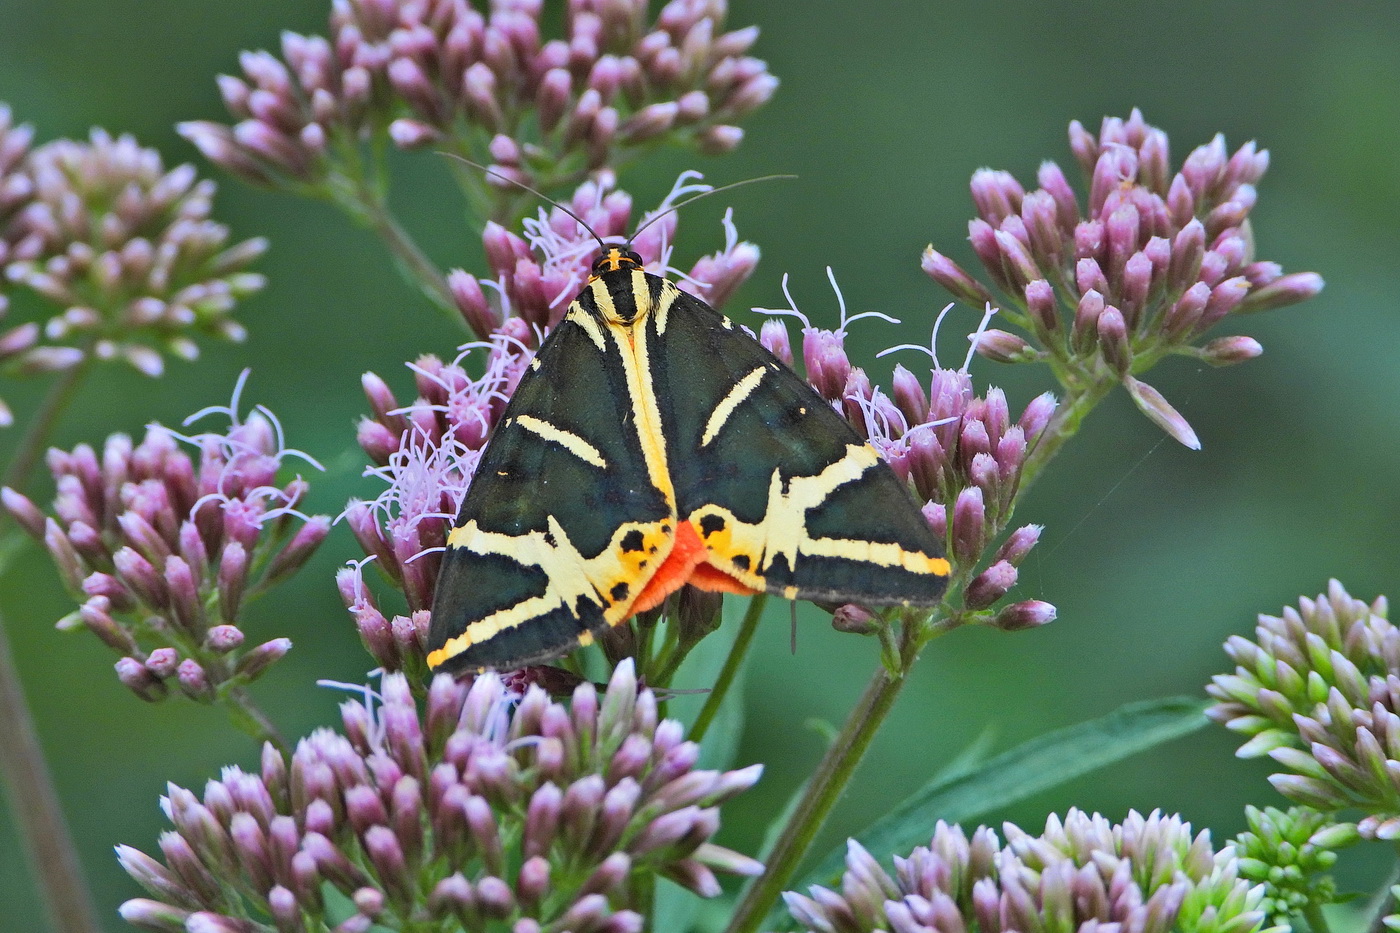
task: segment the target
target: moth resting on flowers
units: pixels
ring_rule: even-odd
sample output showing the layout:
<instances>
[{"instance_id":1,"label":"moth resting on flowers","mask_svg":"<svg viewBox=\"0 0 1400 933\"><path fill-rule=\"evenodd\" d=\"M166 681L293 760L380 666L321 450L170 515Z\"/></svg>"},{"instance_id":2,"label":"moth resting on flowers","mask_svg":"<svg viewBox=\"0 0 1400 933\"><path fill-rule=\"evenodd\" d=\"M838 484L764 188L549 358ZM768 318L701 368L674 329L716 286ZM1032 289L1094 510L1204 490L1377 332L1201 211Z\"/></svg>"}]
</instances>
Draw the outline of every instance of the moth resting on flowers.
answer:
<instances>
[{"instance_id":1,"label":"moth resting on flowers","mask_svg":"<svg viewBox=\"0 0 1400 933\"><path fill-rule=\"evenodd\" d=\"M589 280L531 361L480 460L447 544L433 605L427 662L435 670L511 669L557 657L660 602L685 584L712 591L879 605L931 605L941 597L949 570L939 542L906 488L866 441L789 368L727 318L665 278L645 272L639 255L626 247L608 246L593 264Z\"/></svg>"}]
</instances>

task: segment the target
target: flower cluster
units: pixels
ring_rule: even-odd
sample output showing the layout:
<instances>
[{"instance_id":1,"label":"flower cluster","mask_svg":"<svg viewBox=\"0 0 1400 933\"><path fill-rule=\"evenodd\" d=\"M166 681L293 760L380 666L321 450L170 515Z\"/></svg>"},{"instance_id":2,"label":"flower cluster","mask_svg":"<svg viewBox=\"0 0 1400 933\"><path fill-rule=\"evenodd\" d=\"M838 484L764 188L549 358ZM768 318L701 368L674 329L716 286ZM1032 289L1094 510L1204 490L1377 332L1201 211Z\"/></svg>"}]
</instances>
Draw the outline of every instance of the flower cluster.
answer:
<instances>
[{"instance_id":1,"label":"flower cluster","mask_svg":"<svg viewBox=\"0 0 1400 933\"><path fill-rule=\"evenodd\" d=\"M483 448L532 356L539 336L558 320L585 282L598 243L558 208L525 222L523 238L491 223L485 233L486 255L498 279L482 281L459 270L450 279L465 318L489 339L467 346L450 364L428 355L411 364L417 396L411 404L401 406L384 380L371 373L362 378L372 415L361 421L357 438L374 465L367 472L385 482L384 491L372 501L352 502L344 515L360 544L406 601L407 614L386 615L364 581L363 563L340 570L337 585L369 652L385 670L422 671L429 614L446 533L456 515ZM691 290L718 305L746 279L758 261L757 247L739 240L732 221L726 218L726 246L696 262L688 274L670 268L676 215L663 215L632 243L652 271L680 275ZM631 201L626 194L588 182L577 191L570 206L603 236L622 236L630 221ZM691 183L694 174L685 173L652 217L699 188ZM479 366L482 375L473 377L468 370Z\"/></svg>"},{"instance_id":2,"label":"flower cluster","mask_svg":"<svg viewBox=\"0 0 1400 933\"><path fill-rule=\"evenodd\" d=\"M381 706L349 701L342 708L344 735L322 729L300 742L289 763L266 746L259 775L229 768L199 796L172 785L164 806L175 828L159 840L165 864L128 846L119 849L122 865L154 898L128 901L120 910L125 919L151 930L219 929L321 930L332 923L329 889L344 895L355 913L335 930L389 929L617 933L641 930L644 893L636 879L660 874L704 897L719 894L715 870L754 875L761 865L709 841L719 827L719 805L756 782L760 766L728 772L694 770L699 751L675 720L658 721L656 700L623 663L600 698L592 684L580 684L567 708L533 687L520 698L491 673L466 686L443 674L433 680L421 717L403 675L385 676Z\"/></svg>"},{"instance_id":3,"label":"flower cluster","mask_svg":"<svg viewBox=\"0 0 1400 933\"><path fill-rule=\"evenodd\" d=\"M6 104L0 102L0 265L7 264L14 256L20 238L12 226L15 216L33 199L33 181L24 170L24 161L30 153L34 133L32 125L14 123L11 108Z\"/></svg>"},{"instance_id":4,"label":"flower cluster","mask_svg":"<svg viewBox=\"0 0 1400 933\"><path fill-rule=\"evenodd\" d=\"M567 307L586 282L599 244L573 217L556 207L524 221L522 237L493 222L486 225L482 242L492 277L483 280L457 269L447 279L459 309L474 332L482 337L498 332L508 321L520 322L505 332L528 343L560 321ZM699 259L687 273L671 265L677 222L673 207L684 197L711 190L696 171L683 172L661 204L642 218L641 229L631 244L651 273L677 275L691 292L718 309L753 272L760 254L755 244L739 240L731 216L725 215L725 248ZM603 239L625 240L631 231L632 202L630 196L605 180L584 182L575 192L567 206Z\"/></svg>"},{"instance_id":5,"label":"flower cluster","mask_svg":"<svg viewBox=\"0 0 1400 933\"><path fill-rule=\"evenodd\" d=\"M408 614L386 617L363 579L363 561L340 570L336 581L368 652L384 670L422 673L430 611L447 530L457 513L483 447L532 354L520 341L500 335L488 344L469 347L450 365L428 355L412 364L418 396L410 406L400 407L387 384L372 372L361 380L374 416L361 420L358 439L374 465L367 472L385 482L384 490L374 501L352 501L343 515L361 546L406 601ZM485 350L484 374L473 380L464 368L468 357Z\"/></svg>"},{"instance_id":6,"label":"flower cluster","mask_svg":"<svg viewBox=\"0 0 1400 933\"><path fill-rule=\"evenodd\" d=\"M1261 906L1273 924L1287 925L1292 917L1337 901L1336 883L1328 873L1337 860L1336 850L1358 841L1356 827L1349 823L1336 823L1324 814L1301 806L1282 811L1272 808L1260 809L1248 806L1246 816L1249 828L1231 843L1238 856L1239 874L1247 881L1264 886L1265 896Z\"/></svg>"},{"instance_id":7,"label":"flower cluster","mask_svg":"<svg viewBox=\"0 0 1400 933\"><path fill-rule=\"evenodd\" d=\"M33 134L31 125L14 125L10 108L0 102L0 269L8 264L17 246L13 218L32 199L33 181L23 170L23 162L29 152ZM39 342L40 332L37 323L29 322L0 332L0 365L23 357ZM9 427L14 421L12 412L6 403L0 398L0 427ZM8 311L8 300L0 281L0 318Z\"/></svg>"},{"instance_id":8,"label":"flower cluster","mask_svg":"<svg viewBox=\"0 0 1400 933\"><path fill-rule=\"evenodd\" d=\"M943 369L931 348L912 347L932 355L933 365L928 389L915 374L900 364L893 370L890 393L873 384L864 370L851 363L844 348L847 326L862 317L883 315L871 311L847 317L843 296L836 290L842 321L836 331L814 327L790 302L791 309L755 309L794 315L803 323L801 353L807 380L822 397L836 406L910 487L936 533L945 540L955 579L965 583L963 601L966 609L982 613L1007 594L1017 581L1017 568L1038 541L1041 526L1025 525L1009 534L979 574L987 550L1008 525L1028 453L1048 423L1056 406L1050 393L1035 398L1014 421L1003 392L993 387L984 398L975 395L965 362L961 369ZM1055 608L1044 601L1032 600L1006 606L985 620L1009 631L1052 622ZM787 328L781 320L771 318L761 327L760 342L791 366L795 358Z\"/></svg>"},{"instance_id":9,"label":"flower cluster","mask_svg":"<svg viewBox=\"0 0 1400 933\"><path fill-rule=\"evenodd\" d=\"M1216 675L1206 690L1217 701L1207 715L1250 739L1236 753L1243 758L1267 755L1294 773L1271 775L1274 788L1296 802L1326 812L1355 806L1367 814L1357 825L1365 838L1393 839L1400 835L1400 770L1396 750L1400 743L1400 630L1386 618L1387 604L1383 596L1369 605L1353 598L1333 579L1327 593L1284 609L1280 616L1260 615L1254 641L1234 635L1224 647L1237 666L1233 674Z\"/></svg>"},{"instance_id":10,"label":"flower cluster","mask_svg":"<svg viewBox=\"0 0 1400 933\"><path fill-rule=\"evenodd\" d=\"M154 424L139 445L122 433L109 437L100 455L86 443L69 452L50 450L48 465L58 486L52 517L46 517L32 501L10 488L0 491L0 499L25 529L48 549L66 586L83 605L58 623L61 630L85 627L122 656L115 667L122 682L145 700L163 699L172 681L185 694L204 703L216 699L221 691L252 681L289 650L290 640L278 637L245 651L238 621L243 603L301 567L325 537L331 524L325 516L308 518L296 510L308 487L300 476L279 487L275 480L286 456L306 456L284 446L277 421L263 408L241 420L236 390L230 407L207 409L189 420L218 411L230 417L229 431L184 437ZM180 446L182 439L200 451L198 468Z\"/></svg>"},{"instance_id":11,"label":"flower cluster","mask_svg":"<svg viewBox=\"0 0 1400 933\"><path fill-rule=\"evenodd\" d=\"M261 289L263 277L244 270L267 246L261 238L228 247L228 228L209 219L214 186L186 165L167 171L157 151L142 147L130 136L113 137L94 129L88 142L57 140L34 149L17 160L18 140L27 141L27 128L8 130L8 110L0 112L0 188L0 221L4 233L0 259L8 287L25 289L62 309L42 327L48 342L38 346L39 328L25 329L24 346L0 349L0 356L22 349L18 364L23 371L49 371L73 367L89 357L124 360L148 376L163 372L163 353L190 360L198 356L197 334L241 341L245 330L230 316L236 302Z\"/></svg>"},{"instance_id":12,"label":"flower cluster","mask_svg":"<svg viewBox=\"0 0 1400 933\"><path fill-rule=\"evenodd\" d=\"M1230 155L1221 136L1191 152L1176 175L1170 173L1166 133L1150 126L1135 109L1128 120L1106 117L1097 138L1076 121L1070 125L1070 143L1090 188L1083 211L1062 170L1051 161L1040 166L1037 190L1029 193L1007 172L982 169L972 177L972 195L980 216L969 224L971 244L992 282L1007 298L1003 311L1027 336L991 329L978 340L979 353L1002 362L1048 361L1059 373L1100 391L1121 381L1144 413L1184 445L1200 446L1190 426L1155 389L1135 378L1168 353L1187 354L1220 366L1256 357L1262 349L1251 337L1223 337L1198 346L1197 341L1226 315L1259 311L1302 301L1320 291L1323 281L1314 273L1283 274L1277 263L1255 260L1248 220L1269 155L1249 143ZM962 301L979 308L991 299L990 290L930 246L922 260L925 271Z\"/></svg>"},{"instance_id":13,"label":"flower cluster","mask_svg":"<svg viewBox=\"0 0 1400 933\"><path fill-rule=\"evenodd\" d=\"M255 184L317 186L331 176L340 151L369 134L385 133L398 147L442 146L494 165L498 171L538 187L573 180L604 167L616 167L642 147L667 139L692 142L707 153L732 150L743 137L737 123L768 100L778 84L763 62L745 54L757 38L756 27L725 32L726 3L721 0L671 0L649 25L646 0L570 0L563 16L562 35L546 39L543 0L500 0L484 15L468 0L333 0L327 37L284 34L281 60L266 51L242 55L243 77L222 76L218 83L235 125L199 121L182 124L181 130L213 162Z\"/></svg>"},{"instance_id":14,"label":"flower cluster","mask_svg":"<svg viewBox=\"0 0 1400 933\"><path fill-rule=\"evenodd\" d=\"M928 847L917 848L907 859L896 857L893 877L854 840L850 844L840 892L813 886L810 896L786 893L787 908L803 929L816 933L862 933L883 929L899 933L945 933L976 928L984 933L1049 929L1087 931L1109 928L1161 933L1179 929L1203 933L1249 933L1263 926L1262 892L1237 876L1233 851L1213 852L1207 832L1192 836L1190 825L1175 817L1131 813L1122 825L1072 809L1062 822L1052 815L1042 836L1032 836L1006 823L1006 844L1000 844L992 830L980 827L969 841L960 828L939 822Z\"/></svg>"}]
</instances>

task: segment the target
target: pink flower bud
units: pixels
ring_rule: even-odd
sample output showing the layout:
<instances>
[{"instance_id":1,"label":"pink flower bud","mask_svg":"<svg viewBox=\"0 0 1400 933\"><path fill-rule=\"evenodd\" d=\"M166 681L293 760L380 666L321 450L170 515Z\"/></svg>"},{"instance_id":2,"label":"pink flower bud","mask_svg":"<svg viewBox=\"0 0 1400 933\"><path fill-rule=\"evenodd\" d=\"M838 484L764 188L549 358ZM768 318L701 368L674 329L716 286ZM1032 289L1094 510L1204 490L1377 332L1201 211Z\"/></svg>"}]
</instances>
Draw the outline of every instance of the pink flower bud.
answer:
<instances>
[{"instance_id":1,"label":"pink flower bud","mask_svg":"<svg viewBox=\"0 0 1400 933\"><path fill-rule=\"evenodd\" d=\"M928 276L948 291L957 299L970 306L981 308L992 301L991 294L951 259L929 246L924 250L921 266Z\"/></svg>"},{"instance_id":2,"label":"pink flower bud","mask_svg":"<svg viewBox=\"0 0 1400 933\"><path fill-rule=\"evenodd\" d=\"M148 670L144 664L132 657L123 657L116 663L115 668L118 678L123 684L140 698L149 702L153 702L163 699L167 693L166 685Z\"/></svg>"},{"instance_id":3,"label":"pink flower bud","mask_svg":"<svg viewBox=\"0 0 1400 933\"><path fill-rule=\"evenodd\" d=\"M1010 562L1002 560L994 563L970 581L965 591L965 604L969 609L978 610L987 608L1003 597L1017 581L1017 570Z\"/></svg>"},{"instance_id":4,"label":"pink flower bud","mask_svg":"<svg viewBox=\"0 0 1400 933\"><path fill-rule=\"evenodd\" d=\"M247 682L251 682L261 677L271 665L282 658L293 647L289 638L276 638L262 644L241 656L235 667L235 675Z\"/></svg>"},{"instance_id":5,"label":"pink flower bud","mask_svg":"<svg viewBox=\"0 0 1400 933\"><path fill-rule=\"evenodd\" d=\"M999 612L992 624L1003 631L1018 631L1041 626L1053 622L1057 614L1054 606L1046 602L1038 600L1029 600L1008 605Z\"/></svg>"},{"instance_id":6,"label":"pink flower bud","mask_svg":"<svg viewBox=\"0 0 1400 933\"><path fill-rule=\"evenodd\" d=\"M1257 340L1246 336L1233 336L1215 339L1201 348L1200 353L1202 359L1214 366L1232 365L1252 359L1262 354L1263 349Z\"/></svg>"},{"instance_id":7,"label":"pink flower bud","mask_svg":"<svg viewBox=\"0 0 1400 933\"><path fill-rule=\"evenodd\" d=\"M199 702L207 703L212 702L215 696L214 688L202 666L192 659L187 658L178 665L178 681L183 694Z\"/></svg>"},{"instance_id":8,"label":"pink flower bud","mask_svg":"<svg viewBox=\"0 0 1400 933\"><path fill-rule=\"evenodd\" d=\"M1009 363L1021 363L1038 361L1043 355L1022 338L1009 332L998 329L988 329L975 336L977 354L994 362Z\"/></svg>"},{"instance_id":9,"label":"pink flower bud","mask_svg":"<svg viewBox=\"0 0 1400 933\"><path fill-rule=\"evenodd\" d=\"M785 323L779 319L771 318L764 321L760 330L759 341L767 350L791 368L793 365L794 359L790 342L788 329Z\"/></svg>"},{"instance_id":10,"label":"pink flower bud","mask_svg":"<svg viewBox=\"0 0 1400 933\"><path fill-rule=\"evenodd\" d=\"M837 608L832 618L832 626L836 631L854 634L867 635L874 634L881 626L879 618L871 611L861 606L853 604L846 604Z\"/></svg>"},{"instance_id":11,"label":"pink flower bud","mask_svg":"<svg viewBox=\"0 0 1400 933\"><path fill-rule=\"evenodd\" d=\"M953 558L964 566L971 566L977 561L985 544L986 517L982 490L973 485L960 491L954 504L952 527Z\"/></svg>"},{"instance_id":12,"label":"pink flower bud","mask_svg":"<svg viewBox=\"0 0 1400 933\"><path fill-rule=\"evenodd\" d=\"M1199 450L1201 445L1196 434L1184 417L1175 410L1156 389L1130 376L1125 378L1124 383L1138 408L1175 440L1192 450Z\"/></svg>"}]
</instances>

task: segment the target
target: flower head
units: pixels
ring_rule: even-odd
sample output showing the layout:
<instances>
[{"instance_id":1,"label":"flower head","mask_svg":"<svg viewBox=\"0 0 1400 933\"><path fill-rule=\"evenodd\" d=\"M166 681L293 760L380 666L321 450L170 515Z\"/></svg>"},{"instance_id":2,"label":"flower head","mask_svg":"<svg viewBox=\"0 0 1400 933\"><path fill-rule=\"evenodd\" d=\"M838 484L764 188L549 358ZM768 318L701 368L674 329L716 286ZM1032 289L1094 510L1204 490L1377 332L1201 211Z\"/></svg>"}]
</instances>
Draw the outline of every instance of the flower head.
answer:
<instances>
[{"instance_id":1,"label":"flower head","mask_svg":"<svg viewBox=\"0 0 1400 933\"><path fill-rule=\"evenodd\" d=\"M30 150L33 128L28 125L14 125L9 106L0 103L0 267L7 265L20 248L21 236L14 226L14 218L32 199L33 181L21 167ZM0 331L0 366L23 358L40 340L39 326L32 321ZM14 420L10 407L0 398L0 427L8 427ZM7 313L9 301L4 291L4 282L0 280L0 319Z\"/></svg>"},{"instance_id":2,"label":"flower head","mask_svg":"<svg viewBox=\"0 0 1400 933\"><path fill-rule=\"evenodd\" d=\"M31 125L14 123L11 108L6 104L0 103L0 265L8 264L16 255L31 251L36 244L24 242L25 238L13 225L14 219L33 198L34 181L24 169L24 163L30 152L34 131ZM0 308L4 299L0 298Z\"/></svg>"},{"instance_id":3,"label":"flower head","mask_svg":"<svg viewBox=\"0 0 1400 933\"><path fill-rule=\"evenodd\" d=\"M160 699L173 684L192 697L206 702L224 684L250 682L290 649L289 639L277 638L245 651L238 621L243 602L301 567L320 544L330 527L327 516L305 516L297 509L308 488L300 476L278 485L277 478L287 457L311 458L285 446L276 417L261 406L245 418L238 413L241 377L231 405L199 411L189 422L217 412L230 418L228 430L185 436L153 424L138 445L123 433L109 436L101 455L84 443L70 452L50 450L49 465L58 489L51 518L44 515L33 502L9 487L0 492L0 499L25 529L48 548L68 589L83 602L79 609L59 622L60 629L86 627L123 656L116 666L120 680L145 699ZM199 451L199 465L181 447L181 442Z\"/></svg>"},{"instance_id":4,"label":"flower head","mask_svg":"<svg viewBox=\"0 0 1400 933\"><path fill-rule=\"evenodd\" d=\"M1231 843L1238 854L1241 878L1263 886L1266 896L1260 907L1266 911L1272 924L1285 925L1293 917L1334 902L1338 899L1336 885L1328 873L1337 860L1337 850L1358 840L1355 824L1335 822L1326 815L1305 807L1296 807L1284 812L1274 808L1259 809L1249 805L1246 815L1249 828Z\"/></svg>"},{"instance_id":5,"label":"flower head","mask_svg":"<svg viewBox=\"0 0 1400 933\"><path fill-rule=\"evenodd\" d=\"M1043 834L1036 837L1005 823L1006 843L1001 845L992 831L980 827L969 840L960 828L939 822L929 846L916 849L907 859L895 857L893 876L852 840L840 892L814 886L810 896L786 893L787 907L802 928L817 933L861 933L880 929L907 933L975 929L988 933L1045 929L1094 930L1108 926L1154 933L1176 930L1249 933L1263 926L1262 892L1238 877L1232 850L1212 851L1207 832L1192 836L1190 826L1176 817L1133 813L1120 825L1099 816L1071 810L1062 821L1051 815Z\"/></svg>"},{"instance_id":6,"label":"flower head","mask_svg":"<svg viewBox=\"0 0 1400 933\"><path fill-rule=\"evenodd\" d=\"M163 805L175 828L161 836L163 862L125 845L118 850L124 868L153 895L123 904L124 917L153 929L182 930L195 914L236 925L248 916L285 930L327 924L327 890L334 889L353 907L362 925L396 929L443 920L482 932L540 930L641 931L636 878L662 875L705 897L719 893L714 871L754 874L760 865L710 841L719 826L719 805L756 782L759 766L728 772L694 770L699 751L675 721L658 721L656 699L638 686L630 663L622 664L601 697L592 684L580 684L567 708L533 686L523 696L511 693L493 673L465 685L444 674L434 679L421 715L403 675L385 676L381 696L342 705L343 734L323 728L300 742L289 763L268 746L257 775L231 767L200 796L172 785Z\"/></svg>"},{"instance_id":7,"label":"flower head","mask_svg":"<svg viewBox=\"0 0 1400 933\"><path fill-rule=\"evenodd\" d=\"M241 77L220 77L223 99L236 122L231 126L202 121L183 124L180 130L214 162L255 184L315 187L335 172L336 145L383 133L399 147L446 146L492 164L496 171L538 187L581 178L661 140L688 142L707 152L729 151L743 138L737 123L771 97L777 83L763 62L745 54L757 38L756 28L724 31L725 2L672 0L649 22L645 0L574 0L566 6L560 35L548 37L553 21L539 0L498 2L485 15L467 0L334 0L326 36L284 35L281 59L267 52L243 53Z\"/></svg>"},{"instance_id":8,"label":"flower head","mask_svg":"<svg viewBox=\"0 0 1400 933\"><path fill-rule=\"evenodd\" d=\"M61 309L42 329L46 342L28 349L20 363L34 370L67 368L90 357L124 360L147 375L160 375L165 354L193 360L200 350L194 338L205 334L240 341L245 331L230 317L235 303L262 288L262 276L243 271L266 247L260 238L229 247L227 228L209 219L214 183L198 179L189 165L166 171L156 150L143 148L130 136L115 137L94 129L87 143L61 139L33 149L2 183L0 209L24 187L29 189L21 206L8 208L12 214L5 228L4 273L12 287L26 288ZM6 157L0 145L0 175ZM8 122L8 112L0 116L0 127Z\"/></svg>"},{"instance_id":9,"label":"flower head","mask_svg":"<svg viewBox=\"0 0 1400 933\"><path fill-rule=\"evenodd\" d=\"M1224 648L1238 666L1233 674L1216 675L1206 689L1217 702L1208 711L1209 717L1250 738L1236 753L1243 758L1267 755L1292 772L1271 775L1273 787L1296 802L1326 812L1357 806L1367 814L1357 825L1362 837L1390 839L1400 837L1400 769L1393 749L1400 740L1400 630L1386 618L1387 604L1383 596L1370 604L1354 599L1334 579L1327 593L1284 609L1280 616L1260 615L1254 642L1234 635Z\"/></svg>"},{"instance_id":10,"label":"flower head","mask_svg":"<svg viewBox=\"0 0 1400 933\"><path fill-rule=\"evenodd\" d=\"M1249 143L1230 155L1221 136L1191 152L1176 175L1170 173L1167 137L1134 110L1129 119L1106 118L1097 138L1075 121L1070 126L1070 144L1088 183L1088 201L1083 209L1060 168L1050 161L1040 166L1038 189L1029 193L1009 173L983 168L972 177L972 192L979 216L969 224L971 243L992 282L1007 298L1003 312L1027 337L993 329L978 339L979 353L1006 363L1052 358L1080 370L1095 381L1122 381L1141 411L1186 446L1200 446L1189 425L1156 390L1135 377L1168 353L1187 354L1219 366L1242 361L1262 352L1256 340L1226 336L1201 345L1200 338L1226 316L1263 310L1301 301L1319 292L1323 281L1314 273L1283 274L1277 263L1255 260L1248 218L1257 196L1255 185L1268 166L1268 154ZM979 307L991 299L990 290L930 246L924 256L924 270L963 302Z\"/></svg>"},{"instance_id":11,"label":"flower head","mask_svg":"<svg viewBox=\"0 0 1400 933\"><path fill-rule=\"evenodd\" d=\"M386 484L374 501L353 501L343 515L366 554L405 597L408 613L385 617L363 577L365 562L355 562L338 573L339 590L369 651L383 669L423 671L426 630L447 531L460 506L484 446L533 352L520 340L501 332L488 342L468 345L451 364L426 356L411 364L419 396L410 404L400 406L387 384L371 372L362 381L374 416L361 421L359 440L374 465L365 472ZM466 370L482 357L483 376L473 379Z\"/></svg>"}]
</instances>

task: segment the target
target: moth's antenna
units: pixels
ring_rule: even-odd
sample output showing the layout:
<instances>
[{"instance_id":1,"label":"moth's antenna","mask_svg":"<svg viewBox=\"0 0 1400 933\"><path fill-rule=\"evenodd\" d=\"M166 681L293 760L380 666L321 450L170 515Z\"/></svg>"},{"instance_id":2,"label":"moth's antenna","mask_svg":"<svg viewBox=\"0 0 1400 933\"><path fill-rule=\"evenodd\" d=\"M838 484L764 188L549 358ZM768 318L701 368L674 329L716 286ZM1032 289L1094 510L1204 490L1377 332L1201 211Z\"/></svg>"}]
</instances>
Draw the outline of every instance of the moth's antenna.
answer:
<instances>
[{"instance_id":1,"label":"moth's antenna","mask_svg":"<svg viewBox=\"0 0 1400 933\"><path fill-rule=\"evenodd\" d=\"M787 174L773 174L743 180L728 184L699 193L667 208L649 219L636 230L632 234L628 241L629 245L649 226L668 214L677 211L682 207L702 198L753 183L775 180L796 179L797 175Z\"/></svg>"},{"instance_id":2,"label":"moth's antenna","mask_svg":"<svg viewBox=\"0 0 1400 933\"><path fill-rule=\"evenodd\" d=\"M606 252L608 246L589 224L566 206L525 183L457 154L438 150L438 154L457 160L533 194L537 197L559 209L572 218L590 235L598 242L601 250ZM751 179L756 181L761 179Z\"/></svg>"}]
</instances>

